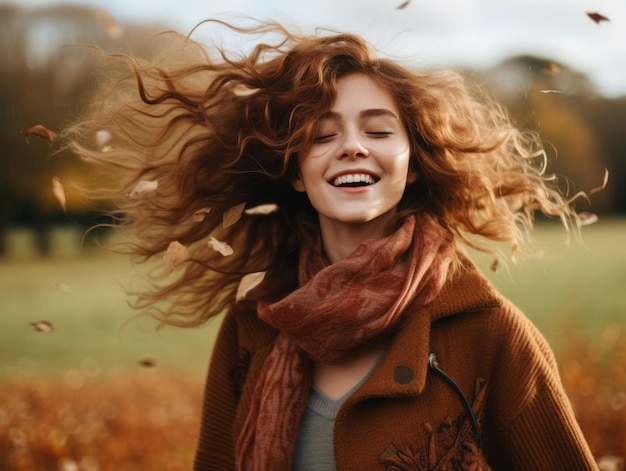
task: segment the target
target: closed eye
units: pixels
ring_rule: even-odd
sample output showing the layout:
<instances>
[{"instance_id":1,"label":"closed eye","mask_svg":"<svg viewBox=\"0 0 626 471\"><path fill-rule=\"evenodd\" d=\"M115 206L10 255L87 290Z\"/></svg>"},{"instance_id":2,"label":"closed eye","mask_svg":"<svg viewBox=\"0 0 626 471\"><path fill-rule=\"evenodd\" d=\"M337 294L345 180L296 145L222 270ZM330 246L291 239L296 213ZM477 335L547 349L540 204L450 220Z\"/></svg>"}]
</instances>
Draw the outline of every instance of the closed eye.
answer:
<instances>
[{"instance_id":1,"label":"closed eye","mask_svg":"<svg viewBox=\"0 0 626 471\"><path fill-rule=\"evenodd\" d=\"M336 136L336 134L328 134L320 136L319 136L313 139L314 143L322 143L330 141L330 140Z\"/></svg>"},{"instance_id":2,"label":"closed eye","mask_svg":"<svg viewBox=\"0 0 626 471\"><path fill-rule=\"evenodd\" d=\"M369 131L371 132L366 132L367 135L372 137L379 138L386 137L393 134L392 132L388 131Z\"/></svg>"}]
</instances>

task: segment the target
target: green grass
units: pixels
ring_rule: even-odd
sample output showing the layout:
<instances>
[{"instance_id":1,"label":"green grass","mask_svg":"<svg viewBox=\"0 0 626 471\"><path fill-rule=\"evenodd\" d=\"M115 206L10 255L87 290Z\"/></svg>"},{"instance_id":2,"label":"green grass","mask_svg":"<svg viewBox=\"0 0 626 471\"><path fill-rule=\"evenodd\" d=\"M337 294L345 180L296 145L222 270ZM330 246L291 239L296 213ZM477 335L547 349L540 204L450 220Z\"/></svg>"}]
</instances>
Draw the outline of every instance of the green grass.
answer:
<instances>
[{"instance_id":1,"label":"green grass","mask_svg":"<svg viewBox=\"0 0 626 471\"><path fill-rule=\"evenodd\" d=\"M11 256L0 262L0 375L31 371L55 373L59 370L75 369L86 374L97 374L103 370L139 368L138 362L145 357L153 359L159 367L170 369L206 369L217 324L195 329L165 327L157 331L157 322L145 316L140 316L127 305L124 288L133 273L130 263L122 256L103 253L94 249L81 251L75 246L73 250L65 245L76 240L75 234L56 234L61 246L52 257L44 259L34 257L24 249L26 234L14 234L11 241ZM41 320L49 321L56 329L52 332L37 332L29 323Z\"/></svg>"},{"instance_id":2,"label":"green grass","mask_svg":"<svg viewBox=\"0 0 626 471\"><path fill-rule=\"evenodd\" d=\"M597 336L610 324L623 324L626 320L626 219L608 218L582 229L582 243L574 239L567 245L561 225L554 223L539 224L536 231L537 247L546 251L543 259L522 262L518 265L508 265L494 273L488 268L492 259L484 256L474 256L478 264L500 291L522 309L555 347L561 343L564 327L574 328L589 336Z\"/></svg>"},{"instance_id":3,"label":"green grass","mask_svg":"<svg viewBox=\"0 0 626 471\"><path fill-rule=\"evenodd\" d=\"M127 304L123 287L133 272L126 258L97 251L79 249L77 232L70 230L55 231L53 256L42 260L30 252L27 233L17 232L9 237L10 256L0 261L0 376L29 372L45 373L72 372L88 375L110 370L139 368L138 361L144 357L153 358L159 368L187 371L205 369L214 339L217 322L203 328L189 329L166 328L156 331L156 322L144 317L135 320L136 313ZM552 258L499 269L495 274L488 269L492 258L474 254L479 265L505 296L514 301L538 326L553 345L557 345L565 324L572 325L591 336L599 335L607 325L625 322L626 315L626 219L602 219L598 224L583 229L585 247L574 240L568 249L563 242L562 232L556 224L542 224L537 231L539 246L547 249ZM53 333L36 332L29 323L46 319L56 327ZM69 291L59 289L59 284L69 287Z\"/></svg>"}]
</instances>

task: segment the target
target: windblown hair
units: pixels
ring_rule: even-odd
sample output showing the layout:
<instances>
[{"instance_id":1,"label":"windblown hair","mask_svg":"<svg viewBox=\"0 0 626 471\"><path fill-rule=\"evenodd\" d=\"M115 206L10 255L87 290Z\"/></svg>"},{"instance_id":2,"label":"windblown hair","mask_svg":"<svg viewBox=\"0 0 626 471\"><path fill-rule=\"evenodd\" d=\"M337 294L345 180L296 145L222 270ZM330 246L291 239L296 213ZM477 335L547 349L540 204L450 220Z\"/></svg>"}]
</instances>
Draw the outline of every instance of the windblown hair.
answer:
<instances>
[{"instance_id":1,"label":"windblown hair","mask_svg":"<svg viewBox=\"0 0 626 471\"><path fill-rule=\"evenodd\" d=\"M72 148L84 159L114 170L119 186L98 190L96 196L115 201L115 225L130 230L135 239L128 246L139 262L163 254L174 240L187 247L190 258L171 276L167 270L154 273L150 289L137 295L136 306L148 310L168 324L196 326L220 313L232 302L243 274L268 271L257 296L267 300L277 299L295 288L298 252L303 241L319 234L317 215L305 196L291 187L298 170L297 157L311 146L319 118L333 106L337 81L350 73L366 74L395 96L412 147L412 168L420 174L417 182L408 186L400 203L398 218L420 211L430 212L461 241L475 246L477 240L505 242L515 251L532 228L535 211L562 219L566 227L577 224L577 216L551 176L545 174L545 154L537 135L517 129L505 111L459 74L452 71L416 73L390 60L376 57L372 48L359 36L325 32L301 37L272 22L245 29L224 25L242 34L269 34L275 41L259 44L248 54L234 57L217 47L213 59L205 48L183 36L180 48L151 64L123 56L116 56L127 68L89 118L68 130ZM266 204L277 204L279 211L261 216L244 213L238 221L227 227L223 217L233 208L251 208ZM232 246L234 253L226 257L206 246L211 236ZM158 182L157 189L137 195L136 187L141 181ZM93 144L98 130L112 137L106 146Z\"/></svg>"}]
</instances>

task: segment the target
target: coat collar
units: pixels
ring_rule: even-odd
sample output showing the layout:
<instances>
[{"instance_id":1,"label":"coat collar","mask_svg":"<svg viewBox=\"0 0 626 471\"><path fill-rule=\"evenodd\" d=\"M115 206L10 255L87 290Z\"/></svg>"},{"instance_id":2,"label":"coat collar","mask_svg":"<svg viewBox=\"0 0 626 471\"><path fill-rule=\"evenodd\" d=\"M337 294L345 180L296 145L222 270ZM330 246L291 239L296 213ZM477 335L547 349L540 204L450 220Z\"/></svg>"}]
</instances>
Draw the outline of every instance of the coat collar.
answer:
<instances>
[{"instance_id":1,"label":"coat collar","mask_svg":"<svg viewBox=\"0 0 626 471\"><path fill-rule=\"evenodd\" d=\"M467 257L461 256L462 267L460 272L445 284L440 294L434 301L420 309L407 313L407 319L393 337L384 358L361 387L349 398L349 402L375 397L411 396L420 394L425 386L428 367L428 357L431 352L430 336L432 324L440 319L451 316L465 314L480 309L501 306L502 298L491 284Z\"/></svg>"}]
</instances>

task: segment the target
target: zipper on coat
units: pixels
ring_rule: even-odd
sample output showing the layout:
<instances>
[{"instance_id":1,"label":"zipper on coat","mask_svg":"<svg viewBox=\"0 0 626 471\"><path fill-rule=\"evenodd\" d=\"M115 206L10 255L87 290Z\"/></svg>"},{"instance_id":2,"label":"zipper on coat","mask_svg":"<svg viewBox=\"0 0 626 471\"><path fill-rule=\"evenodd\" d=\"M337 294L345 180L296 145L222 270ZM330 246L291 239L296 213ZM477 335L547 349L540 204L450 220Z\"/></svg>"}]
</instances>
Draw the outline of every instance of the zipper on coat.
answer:
<instances>
[{"instance_id":1,"label":"zipper on coat","mask_svg":"<svg viewBox=\"0 0 626 471\"><path fill-rule=\"evenodd\" d=\"M481 440L481 435L477 419L469 401L457 383L439 367L435 353L431 353L428 358L428 362L429 368L433 370L437 374L453 389L461 400L468 414L476 444L479 449L482 447Z\"/></svg>"}]
</instances>

